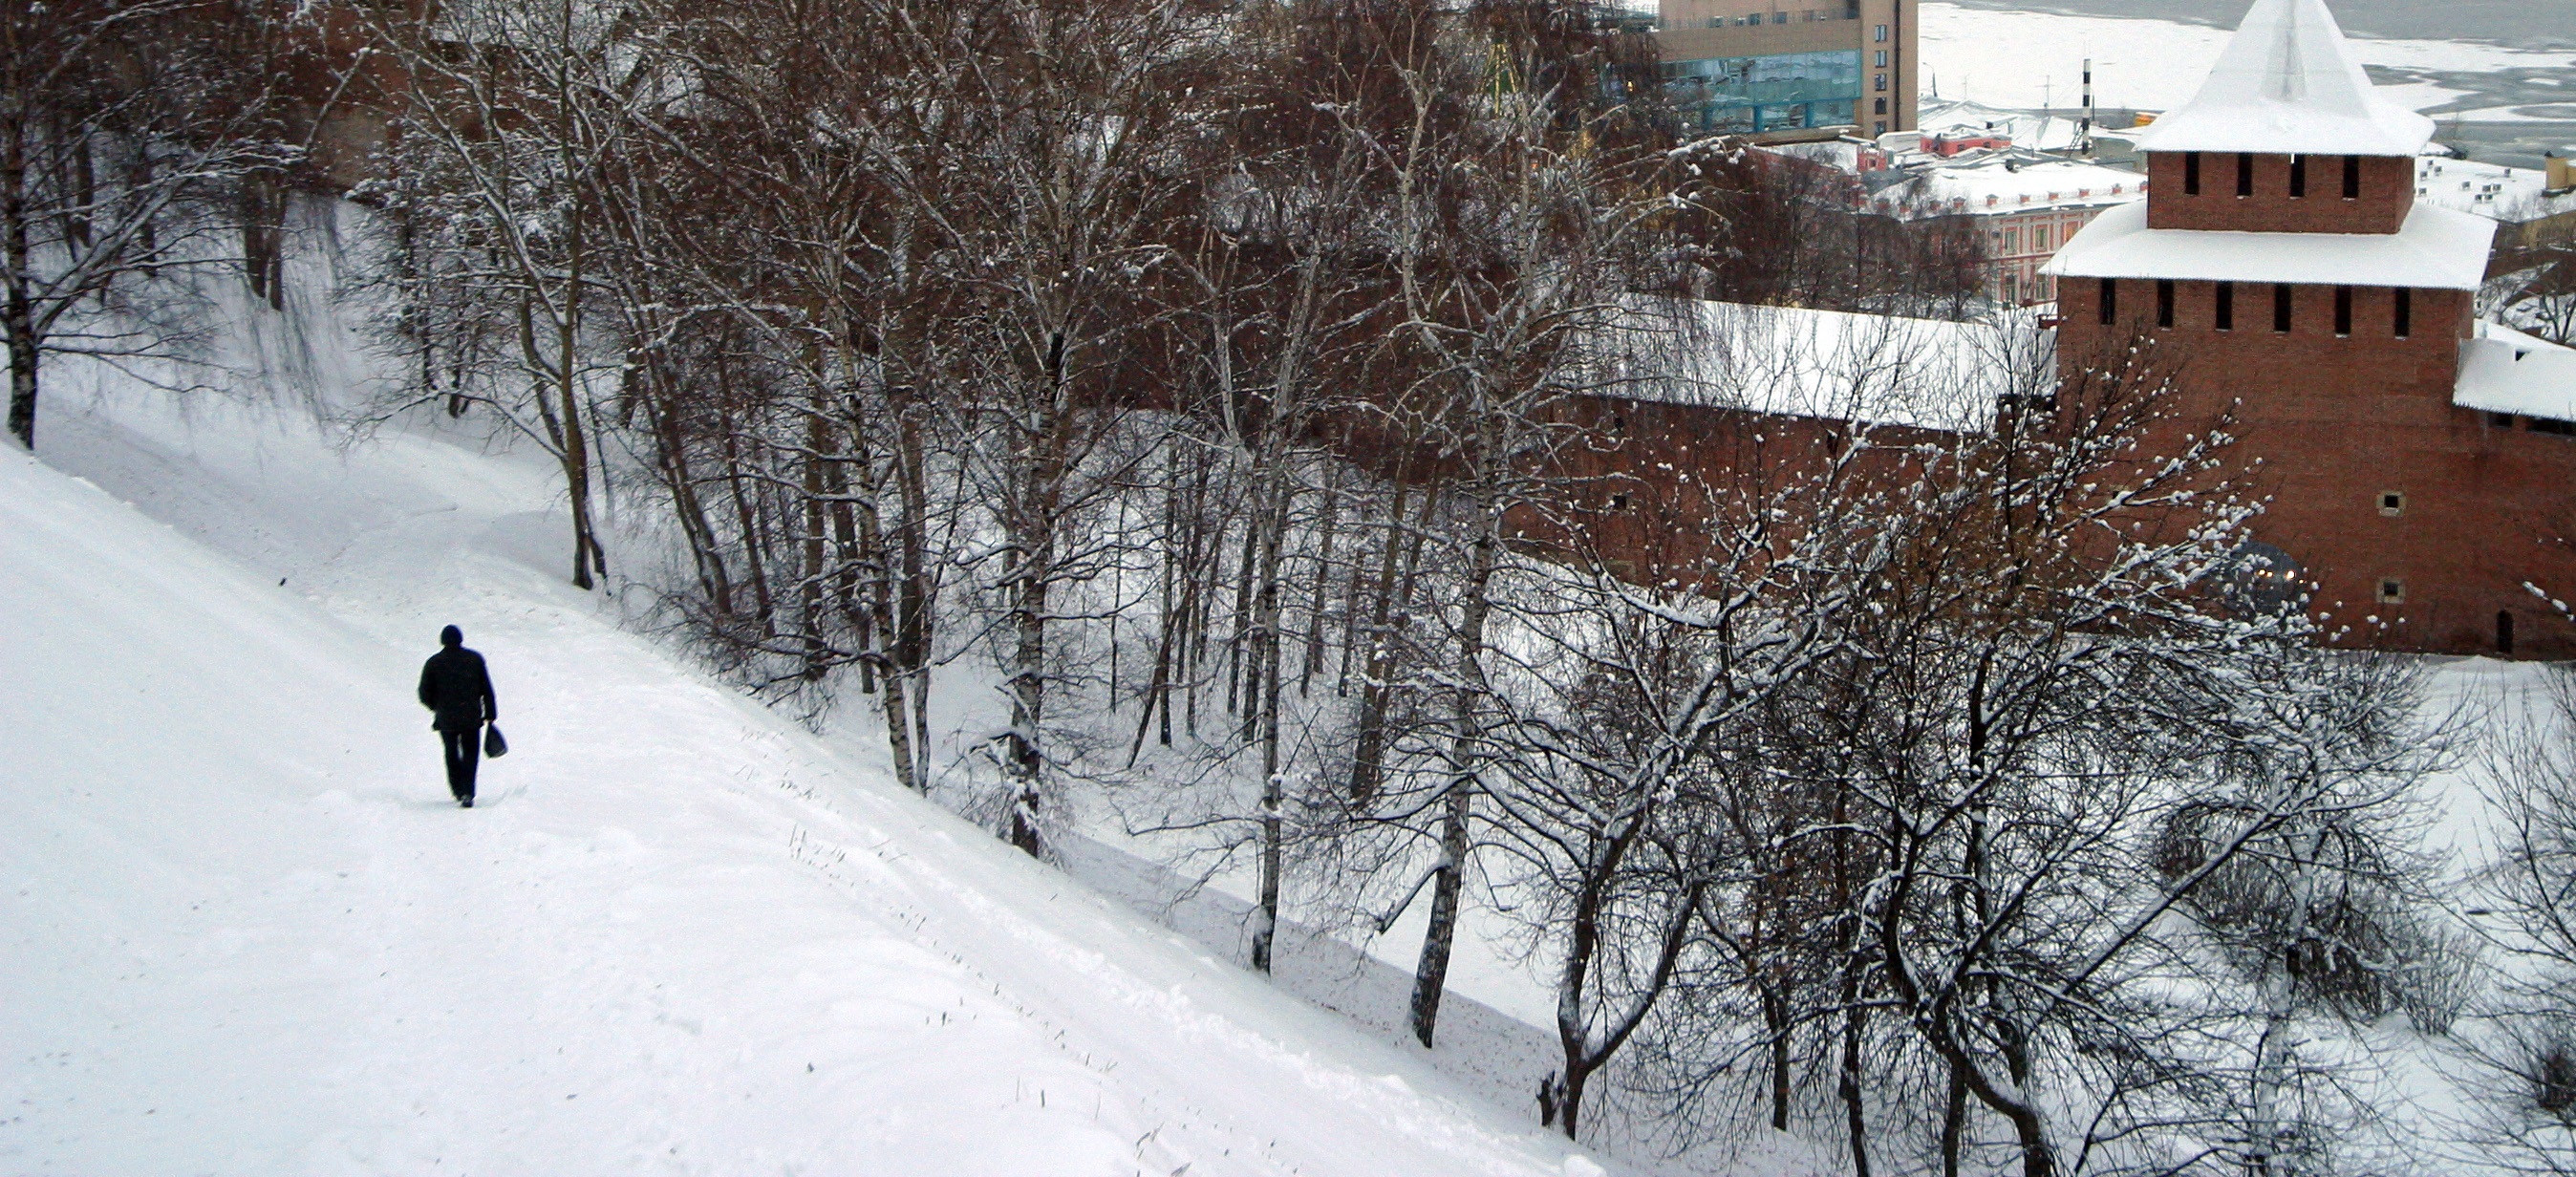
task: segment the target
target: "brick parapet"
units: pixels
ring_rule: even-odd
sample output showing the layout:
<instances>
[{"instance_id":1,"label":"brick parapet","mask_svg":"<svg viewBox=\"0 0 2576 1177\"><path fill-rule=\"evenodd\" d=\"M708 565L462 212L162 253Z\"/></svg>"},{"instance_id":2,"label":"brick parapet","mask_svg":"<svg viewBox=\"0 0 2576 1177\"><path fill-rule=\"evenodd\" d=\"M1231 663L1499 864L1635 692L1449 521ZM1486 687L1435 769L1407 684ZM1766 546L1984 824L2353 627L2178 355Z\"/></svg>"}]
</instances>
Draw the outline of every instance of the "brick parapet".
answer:
<instances>
[{"instance_id":1,"label":"brick parapet","mask_svg":"<svg viewBox=\"0 0 2576 1177\"><path fill-rule=\"evenodd\" d=\"M2395 157L2306 156L2304 196L2292 196L2294 155L2155 152L2147 154L2151 182L2148 217L2150 228L2227 231L2369 234L2394 234L2401 229L2414 204L2416 179L2414 160ZM2347 158L2358 168L2359 196L2346 199L2344 183ZM2251 163L2250 194L2239 196L2239 164ZM2191 159L2200 159L2198 193L2190 192Z\"/></svg>"}]
</instances>

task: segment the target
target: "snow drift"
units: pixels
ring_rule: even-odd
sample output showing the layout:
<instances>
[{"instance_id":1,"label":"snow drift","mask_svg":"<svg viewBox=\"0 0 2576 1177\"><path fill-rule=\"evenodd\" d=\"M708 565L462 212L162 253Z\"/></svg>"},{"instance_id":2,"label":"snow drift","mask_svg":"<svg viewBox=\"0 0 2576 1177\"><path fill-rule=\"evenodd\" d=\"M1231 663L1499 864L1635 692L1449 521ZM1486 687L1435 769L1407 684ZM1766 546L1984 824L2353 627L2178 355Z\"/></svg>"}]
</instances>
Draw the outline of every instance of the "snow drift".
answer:
<instances>
[{"instance_id":1,"label":"snow drift","mask_svg":"<svg viewBox=\"0 0 2576 1177\"><path fill-rule=\"evenodd\" d=\"M66 417L46 424L62 459L168 522L21 454L0 456L0 700L10 788L0 791L0 1168L11 1172L1111 1174L1597 1174L1556 1137L1480 1106L1408 1052L1376 1042L1028 860L603 620L594 601L553 583L545 474L429 437L395 436L344 461L303 431L234 423L212 433ZM411 681L448 620L491 657L513 756L487 767L477 810L452 807Z\"/></svg>"}]
</instances>

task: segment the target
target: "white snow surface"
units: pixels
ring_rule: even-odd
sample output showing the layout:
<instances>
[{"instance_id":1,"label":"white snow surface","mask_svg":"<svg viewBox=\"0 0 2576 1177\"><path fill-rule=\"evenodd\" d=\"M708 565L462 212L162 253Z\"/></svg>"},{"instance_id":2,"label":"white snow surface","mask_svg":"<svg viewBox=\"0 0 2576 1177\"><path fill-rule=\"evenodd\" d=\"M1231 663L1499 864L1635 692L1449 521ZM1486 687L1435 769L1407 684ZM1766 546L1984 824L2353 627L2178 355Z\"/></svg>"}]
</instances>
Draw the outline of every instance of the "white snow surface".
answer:
<instances>
[{"instance_id":1,"label":"white snow surface","mask_svg":"<svg viewBox=\"0 0 2576 1177\"><path fill-rule=\"evenodd\" d=\"M2074 147L2082 132L2078 119L2037 111L2006 110L1963 99L1949 99L1927 96L1920 101L1918 122L1922 129L1918 137L1948 136L1961 137L1982 134L2000 134L2010 139L2015 146L2038 151L2061 151ZM1896 132L1890 138L1917 139L1916 132Z\"/></svg>"},{"instance_id":2,"label":"white snow surface","mask_svg":"<svg viewBox=\"0 0 2576 1177\"><path fill-rule=\"evenodd\" d=\"M1481 1105L1421 1059L1293 999L900 789L877 767L711 681L558 581L564 524L546 468L416 429L338 456L309 426L221 407L180 419L132 405L110 417L53 411L41 422L47 461L0 452L0 708L11 785L0 796L0 1171L14 1173L792 1173L898 1175L1553 1174L1602 1171L1559 1138ZM478 809L448 802L431 733L410 689L437 626L454 621L491 660L511 755L486 764Z\"/></svg>"},{"instance_id":3,"label":"white snow surface","mask_svg":"<svg viewBox=\"0 0 2576 1177\"><path fill-rule=\"evenodd\" d=\"M1929 96L1967 99L2001 109L2073 108L2079 103L2081 71L2087 58L2093 61L2098 104L2105 109L2176 111L2194 97L2233 36L2228 31L2180 21L1991 10L1929 0L1921 6L1921 52ZM2569 67L2571 54L2458 41L2381 38L2346 38L2345 49L2360 63L2415 72L2489 73L2523 69L2551 71ZM2418 112L2449 105L2466 93L2428 81L2378 87L2380 97ZM2540 121L2549 117L2533 108L2508 106L2439 116L2447 122Z\"/></svg>"},{"instance_id":4,"label":"white snow surface","mask_svg":"<svg viewBox=\"0 0 2576 1177\"><path fill-rule=\"evenodd\" d=\"M2576 188L2550 195L2545 171L2514 168L2430 155L2417 161L2417 200L2511 224L2576 213Z\"/></svg>"},{"instance_id":5,"label":"white snow surface","mask_svg":"<svg viewBox=\"0 0 2576 1177\"><path fill-rule=\"evenodd\" d=\"M2461 407L2576 423L2576 351L2488 321L2479 321L2474 338L2464 341L2460 375L2453 402Z\"/></svg>"},{"instance_id":6,"label":"white snow surface","mask_svg":"<svg viewBox=\"0 0 2576 1177\"><path fill-rule=\"evenodd\" d=\"M2414 156L2432 139L2434 122L2379 95L2323 0L2256 0L2192 101L2139 133L2135 141L2141 150Z\"/></svg>"},{"instance_id":7,"label":"white snow surface","mask_svg":"<svg viewBox=\"0 0 2576 1177\"><path fill-rule=\"evenodd\" d=\"M1956 214L1995 215L2031 212L2054 208L2086 208L2138 202L2147 198L2148 177L2136 172L2072 160L2023 161L2011 157L1989 156L1925 169L1920 187L1897 190L1929 199L1926 215ZM1880 198L1887 211L1896 211L1888 196Z\"/></svg>"},{"instance_id":8,"label":"white snow surface","mask_svg":"<svg viewBox=\"0 0 2576 1177\"><path fill-rule=\"evenodd\" d=\"M2417 204L2396 234L2269 233L2148 228L2148 206L2143 202L2113 208L2093 219L2041 271L2056 276L2325 284L2476 290L2482 283L2498 224L2494 220L2429 204Z\"/></svg>"},{"instance_id":9,"label":"white snow surface","mask_svg":"<svg viewBox=\"0 0 2576 1177\"><path fill-rule=\"evenodd\" d=\"M1982 430L1990 424L1998 399L2015 392L2014 381L2036 371L2053 371L2053 363L2031 350L2047 343L2026 315L2002 323L1956 322L1698 300L1683 307L1697 321L1664 325L1679 331L1647 333L1679 350L1673 356L1631 359L1633 379L1618 386L1618 395L1669 403L1703 405L1798 417L1949 430ZM1642 307L1631 316L1641 326L1654 321Z\"/></svg>"}]
</instances>

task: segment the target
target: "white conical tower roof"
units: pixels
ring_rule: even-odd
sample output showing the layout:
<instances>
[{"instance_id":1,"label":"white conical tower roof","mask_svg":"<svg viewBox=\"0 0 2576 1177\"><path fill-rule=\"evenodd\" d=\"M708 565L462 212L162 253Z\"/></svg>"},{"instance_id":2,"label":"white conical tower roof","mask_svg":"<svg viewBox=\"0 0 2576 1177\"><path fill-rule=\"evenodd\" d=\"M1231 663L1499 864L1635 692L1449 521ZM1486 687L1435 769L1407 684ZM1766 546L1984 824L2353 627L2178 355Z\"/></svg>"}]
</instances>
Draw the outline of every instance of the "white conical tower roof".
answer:
<instances>
[{"instance_id":1,"label":"white conical tower roof","mask_svg":"<svg viewBox=\"0 0 2576 1177\"><path fill-rule=\"evenodd\" d=\"M2193 101L2142 131L2137 142L2141 150L2415 156L2433 136L2434 122L2378 95L2323 0L2257 0Z\"/></svg>"}]
</instances>

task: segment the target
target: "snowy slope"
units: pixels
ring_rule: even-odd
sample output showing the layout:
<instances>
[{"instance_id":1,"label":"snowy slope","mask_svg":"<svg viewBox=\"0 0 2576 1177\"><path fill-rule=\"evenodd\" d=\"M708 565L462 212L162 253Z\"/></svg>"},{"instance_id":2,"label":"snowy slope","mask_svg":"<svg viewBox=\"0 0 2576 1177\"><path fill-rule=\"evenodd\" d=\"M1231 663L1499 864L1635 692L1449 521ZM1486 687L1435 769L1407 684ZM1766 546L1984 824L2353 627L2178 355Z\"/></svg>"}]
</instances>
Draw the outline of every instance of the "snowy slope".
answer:
<instances>
[{"instance_id":1,"label":"snowy slope","mask_svg":"<svg viewBox=\"0 0 2576 1177\"><path fill-rule=\"evenodd\" d=\"M220 410L189 426L133 407L110 418L61 413L43 422L49 455L148 511L15 452L0 461L0 940L0 1173L212 1173L1449 1174L1599 1173L1556 1138L1485 1108L1408 1053L1371 1040L1014 853L615 626L553 574L560 532L542 469L425 435L394 435L341 461L306 430ZM447 803L425 714L407 696L438 625L455 621L492 660L512 756L488 766L477 810Z\"/></svg>"}]
</instances>

